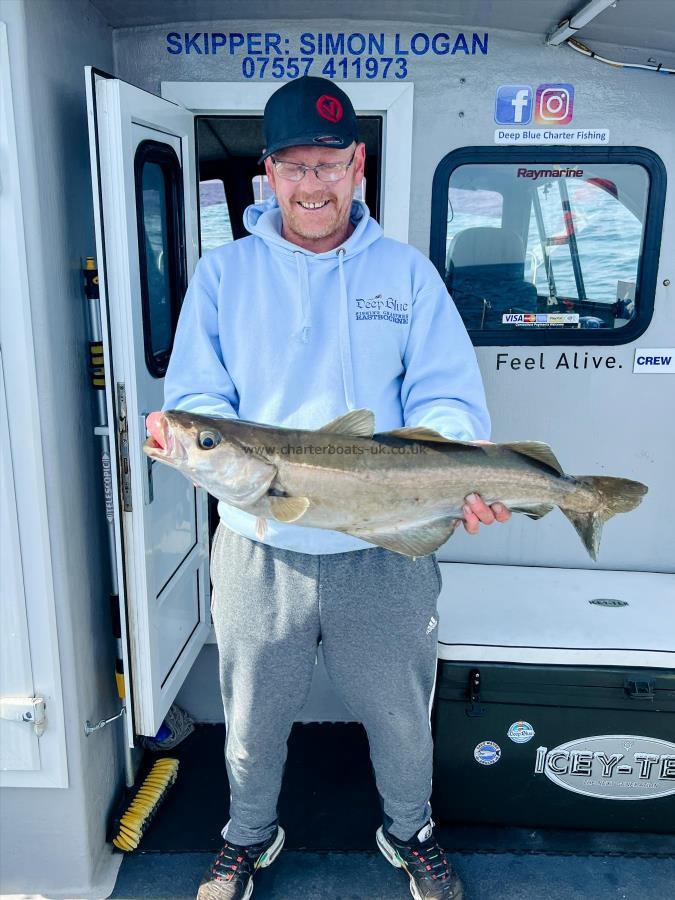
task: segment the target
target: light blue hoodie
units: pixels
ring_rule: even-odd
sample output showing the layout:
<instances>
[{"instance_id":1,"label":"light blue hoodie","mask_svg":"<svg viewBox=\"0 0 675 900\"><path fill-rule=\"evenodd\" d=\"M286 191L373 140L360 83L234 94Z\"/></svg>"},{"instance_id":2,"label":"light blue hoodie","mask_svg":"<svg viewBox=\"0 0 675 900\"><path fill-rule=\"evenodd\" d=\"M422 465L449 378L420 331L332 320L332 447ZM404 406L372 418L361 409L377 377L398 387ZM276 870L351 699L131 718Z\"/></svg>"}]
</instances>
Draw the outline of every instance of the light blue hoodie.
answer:
<instances>
[{"instance_id":1,"label":"light blue hoodie","mask_svg":"<svg viewBox=\"0 0 675 900\"><path fill-rule=\"evenodd\" d=\"M199 261L183 304L166 378L164 409L178 409L292 428L315 429L352 409L367 407L375 413L376 431L381 432L407 425L424 425L455 439L489 439L490 423L475 352L458 313L432 263L415 248L384 236L363 202L353 201L351 219L356 229L339 248L314 254L282 238L281 210L274 199L246 208L244 223L251 236L208 251ZM344 552L373 546L343 533L269 521L264 543L311 554ZM256 541L254 516L221 501L217 506L222 522L238 533Z\"/></svg>"}]
</instances>

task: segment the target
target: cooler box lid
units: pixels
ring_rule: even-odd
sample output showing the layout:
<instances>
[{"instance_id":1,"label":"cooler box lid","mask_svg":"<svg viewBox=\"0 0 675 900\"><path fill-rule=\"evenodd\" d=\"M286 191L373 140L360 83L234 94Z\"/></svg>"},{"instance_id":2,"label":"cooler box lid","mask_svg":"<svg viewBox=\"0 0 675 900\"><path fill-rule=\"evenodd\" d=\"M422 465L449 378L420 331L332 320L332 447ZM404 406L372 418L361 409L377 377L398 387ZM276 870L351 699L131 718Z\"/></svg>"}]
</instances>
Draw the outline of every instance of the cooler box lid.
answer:
<instances>
[{"instance_id":1,"label":"cooler box lid","mask_svg":"<svg viewBox=\"0 0 675 900\"><path fill-rule=\"evenodd\" d=\"M444 586L438 599L439 619L439 659L444 660L478 662L508 662L559 665L619 666L661 668L675 668L675 575L650 573L448 563L440 563Z\"/></svg>"}]
</instances>

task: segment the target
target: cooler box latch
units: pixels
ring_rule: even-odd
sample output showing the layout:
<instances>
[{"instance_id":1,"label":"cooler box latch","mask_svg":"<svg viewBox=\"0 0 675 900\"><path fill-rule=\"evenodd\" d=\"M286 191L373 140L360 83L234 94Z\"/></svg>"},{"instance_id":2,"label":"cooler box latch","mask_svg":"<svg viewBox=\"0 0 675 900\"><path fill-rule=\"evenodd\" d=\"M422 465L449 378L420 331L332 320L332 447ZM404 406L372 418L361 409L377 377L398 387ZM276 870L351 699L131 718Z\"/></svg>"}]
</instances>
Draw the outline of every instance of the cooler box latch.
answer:
<instances>
[{"instance_id":1,"label":"cooler box latch","mask_svg":"<svg viewBox=\"0 0 675 900\"><path fill-rule=\"evenodd\" d=\"M654 690L654 681L645 679L640 680L636 679L626 679L624 682L624 689L627 696L632 699L637 700L644 700L653 702L655 697Z\"/></svg>"},{"instance_id":2,"label":"cooler box latch","mask_svg":"<svg viewBox=\"0 0 675 900\"><path fill-rule=\"evenodd\" d=\"M470 705L465 708L466 715L470 717L482 717L486 715L487 709L480 705L480 698L481 676L479 669L472 669L469 674L468 690Z\"/></svg>"}]
</instances>

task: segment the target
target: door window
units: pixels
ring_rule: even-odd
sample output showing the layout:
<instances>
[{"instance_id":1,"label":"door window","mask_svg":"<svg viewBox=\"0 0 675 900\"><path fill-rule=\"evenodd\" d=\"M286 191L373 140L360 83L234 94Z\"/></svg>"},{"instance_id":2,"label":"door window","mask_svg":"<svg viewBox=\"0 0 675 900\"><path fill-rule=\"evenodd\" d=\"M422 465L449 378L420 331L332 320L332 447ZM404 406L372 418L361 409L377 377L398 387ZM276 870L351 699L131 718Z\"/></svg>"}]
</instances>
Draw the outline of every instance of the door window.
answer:
<instances>
[{"instance_id":1,"label":"door window","mask_svg":"<svg viewBox=\"0 0 675 900\"><path fill-rule=\"evenodd\" d=\"M139 257L146 365L153 377L162 378L167 368L182 299L186 288L183 235L183 195L180 163L173 149L167 145L152 141L143 141L138 146L135 157L135 175Z\"/></svg>"}]
</instances>

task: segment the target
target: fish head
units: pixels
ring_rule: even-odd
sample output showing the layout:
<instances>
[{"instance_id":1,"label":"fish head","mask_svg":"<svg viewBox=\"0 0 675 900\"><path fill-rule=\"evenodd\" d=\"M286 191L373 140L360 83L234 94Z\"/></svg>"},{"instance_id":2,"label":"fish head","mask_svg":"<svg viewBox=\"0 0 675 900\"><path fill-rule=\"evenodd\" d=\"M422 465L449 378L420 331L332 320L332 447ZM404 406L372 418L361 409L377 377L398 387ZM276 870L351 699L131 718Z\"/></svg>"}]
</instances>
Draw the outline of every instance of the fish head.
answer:
<instances>
[{"instance_id":1,"label":"fish head","mask_svg":"<svg viewBox=\"0 0 675 900\"><path fill-rule=\"evenodd\" d=\"M153 412L147 418L146 427L150 434L142 447L146 455L172 467L219 499L235 505L245 506L254 503L265 494L277 471L275 466L253 451L241 438L242 423L235 419L211 417L185 411L171 410L163 412Z\"/></svg>"}]
</instances>

